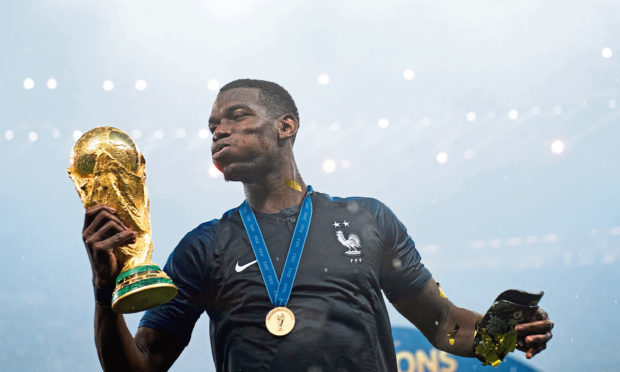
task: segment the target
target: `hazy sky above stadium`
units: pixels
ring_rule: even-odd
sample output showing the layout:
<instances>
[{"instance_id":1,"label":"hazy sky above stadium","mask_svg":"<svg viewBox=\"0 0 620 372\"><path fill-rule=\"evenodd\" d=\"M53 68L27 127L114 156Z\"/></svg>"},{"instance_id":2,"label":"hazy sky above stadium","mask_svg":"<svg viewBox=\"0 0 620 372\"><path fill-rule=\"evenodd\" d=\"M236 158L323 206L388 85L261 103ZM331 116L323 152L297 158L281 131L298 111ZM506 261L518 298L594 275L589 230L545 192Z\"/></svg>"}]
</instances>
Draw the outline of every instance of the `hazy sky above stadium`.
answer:
<instances>
[{"instance_id":1,"label":"hazy sky above stadium","mask_svg":"<svg viewBox=\"0 0 620 372\"><path fill-rule=\"evenodd\" d=\"M514 288L547 292L541 302L557 323L549 350L533 361L544 370L614 369L620 362L617 346L607 341L620 331L619 311L620 215L619 89L620 85L620 3L612 1L393 1L385 3L358 1L140 1L14 0L0 4L0 201L3 217L0 232L3 289L0 300L0 370L95 370L98 364L92 338L92 298L89 265L79 236L84 212L65 170L75 135L99 125L115 125L131 134L146 157L155 247L154 261L162 265L177 242L189 229L242 203L241 185L226 183L211 167L207 121L218 87L233 79L249 77L277 81L291 92L300 110L301 128L295 147L297 160L305 180L320 191L339 196L359 195L376 197L390 206L408 228L429 268L453 302L483 312L503 289ZM211 370L206 314L196 327L192 342L173 370ZM394 325L407 324L392 309ZM133 328L140 316L129 316Z\"/></svg>"}]
</instances>

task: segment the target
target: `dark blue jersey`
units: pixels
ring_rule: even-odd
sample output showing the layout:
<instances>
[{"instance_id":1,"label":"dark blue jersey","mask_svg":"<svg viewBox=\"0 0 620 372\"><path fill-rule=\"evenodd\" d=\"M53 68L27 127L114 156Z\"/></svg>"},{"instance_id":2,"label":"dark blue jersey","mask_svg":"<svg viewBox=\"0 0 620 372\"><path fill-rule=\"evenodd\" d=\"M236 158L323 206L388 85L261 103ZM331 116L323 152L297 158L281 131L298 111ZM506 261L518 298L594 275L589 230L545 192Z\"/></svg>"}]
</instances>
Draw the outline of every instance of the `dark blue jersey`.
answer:
<instances>
[{"instance_id":1,"label":"dark blue jersey","mask_svg":"<svg viewBox=\"0 0 620 372\"><path fill-rule=\"evenodd\" d=\"M387 207L377 200L368 198L339 198L312 192L313 213L308 236L287 307L295 314L296 324L291 333L281 337L270 335L265 326L265 316L273 308L237 208L230 210L219 219L202 224L185 236L169 257L164 269L179 288L178 296L168 303L146 312L139 325L172 334L184 344L188 344L196 320L205 310L210 318L210 337L217 371L397 371L396 362L390 324L382 293L392 302L419 291L431 277L404 226ZM281 274L297 217L300 208L287 208L276 214L255 213L278 276Z\"/></svg>"}]
</instances>

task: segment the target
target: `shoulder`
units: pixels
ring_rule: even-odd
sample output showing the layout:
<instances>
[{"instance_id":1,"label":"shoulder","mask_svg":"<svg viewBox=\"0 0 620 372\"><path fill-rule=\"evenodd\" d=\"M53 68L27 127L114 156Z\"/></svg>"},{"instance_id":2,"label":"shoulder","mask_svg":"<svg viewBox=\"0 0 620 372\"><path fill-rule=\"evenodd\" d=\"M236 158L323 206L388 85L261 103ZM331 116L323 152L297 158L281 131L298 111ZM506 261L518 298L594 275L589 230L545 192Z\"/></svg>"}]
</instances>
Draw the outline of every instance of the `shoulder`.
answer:
<instances>
[{"instance_id":1,"label":"shoulder","mask_svg":"<svg viewBox=\"0 0 620 372\"><path fill-rule=\"evenodd\" d=\"M317 206L327 212L328 214L336 210L340 210L348 215L359 219L360 222L376 226L380 235L384 237L392 237L396 233L400 231L407 231L402 223L389 207L379 200L371 197L361 197L357 196L349 197L339 197L317 192L315 198Z\"/></svg>"},{"instance_id":2,"label":"shoulder","mask_svg":"<svg viewBox=\"0 0 620 372\"><path fill-rule=\"evenodd\" d=\"M334 196L325 193L315 192L315 200L317 205L322 206L343 207L352 212L367 212L374 216L378 216L386 212L392 213L387 206L377 199L371 197L355 196L346 197Z\"/></svg>"}]
</instances>

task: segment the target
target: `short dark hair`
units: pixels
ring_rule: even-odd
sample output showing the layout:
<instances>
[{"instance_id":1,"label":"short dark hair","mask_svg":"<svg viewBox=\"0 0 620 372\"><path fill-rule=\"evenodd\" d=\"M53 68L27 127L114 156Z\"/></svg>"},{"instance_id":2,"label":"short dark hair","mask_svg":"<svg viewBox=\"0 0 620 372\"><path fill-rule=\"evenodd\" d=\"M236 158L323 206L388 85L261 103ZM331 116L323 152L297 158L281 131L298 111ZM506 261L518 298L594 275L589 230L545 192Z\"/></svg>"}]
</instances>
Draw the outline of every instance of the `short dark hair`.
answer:
<instances>
[{"instance_id":1,"label":"short dark hair","mask_svg":"<svg viewBox=\"0 0 620 372\"><path fill-rule=\"evenodd\" d=\"M259 103L265 107L269 115L274 119L287 114L293 115L299 123L299 116L297 107L292 97L286 89L273 82L263 80L251 79L239 79L228 83L221 88L219 93L236 88L255 88L259 90Z\"/></svg>"}]
</instances>

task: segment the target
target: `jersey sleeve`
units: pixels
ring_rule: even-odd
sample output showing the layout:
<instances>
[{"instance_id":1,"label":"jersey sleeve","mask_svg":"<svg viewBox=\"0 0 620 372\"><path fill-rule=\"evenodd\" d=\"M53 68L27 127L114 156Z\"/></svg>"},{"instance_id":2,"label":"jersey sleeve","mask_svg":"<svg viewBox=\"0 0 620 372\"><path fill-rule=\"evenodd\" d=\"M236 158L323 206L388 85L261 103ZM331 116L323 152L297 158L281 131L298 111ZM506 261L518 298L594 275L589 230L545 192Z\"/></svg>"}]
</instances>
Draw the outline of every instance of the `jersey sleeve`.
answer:
<instances>
[{"instance_id":1,"label":"jersey sleeve","mask_svg":"<svg viewBox=\"0 0 620 372\"><path fill-rule=\"evenodd\" d=\"M382 236L383 248L383 255L380 278L382 289L390 302L395 302L422 289L431 278L431 274L421 261L421 257L416 248L413 240L405 227L389 208L378 201L377 215L377 225Z\"/></svg>"},{"instance_id":2,"label":"jersey sleeve","mask_svg":"<svg viewBox=\"0 0 620 372\"><path fill-rule=\"evenodd\" d=\"M139 327L147 327L170 334L176 338L185 346L189 343L194 326L196 322L204 310L204 285L206 278L205 245L211 241L199 227L185 236L170 255L163 269L169 276L178 288L178 295L167 303L146 311L140 322Z\"/></svg>"}]
</instances>

